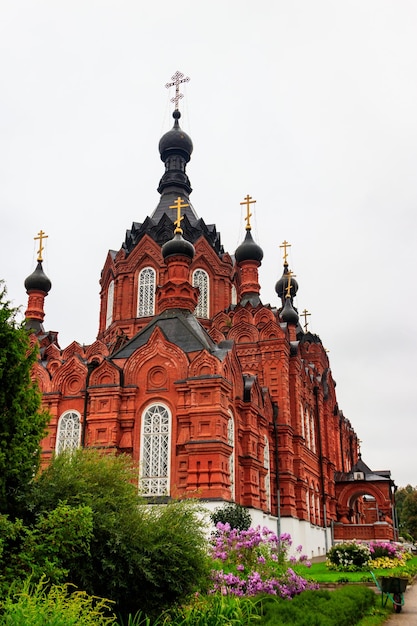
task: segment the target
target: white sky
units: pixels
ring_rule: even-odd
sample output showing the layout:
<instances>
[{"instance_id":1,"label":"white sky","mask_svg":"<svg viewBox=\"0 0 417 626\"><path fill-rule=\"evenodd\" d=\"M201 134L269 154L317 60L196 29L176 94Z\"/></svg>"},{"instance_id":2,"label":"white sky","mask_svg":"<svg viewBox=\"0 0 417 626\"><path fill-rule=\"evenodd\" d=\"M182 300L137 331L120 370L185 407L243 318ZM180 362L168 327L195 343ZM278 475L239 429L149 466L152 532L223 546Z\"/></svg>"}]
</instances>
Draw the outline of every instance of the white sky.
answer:
<instances>
[{"instance_id":1,"label":"white sky","mask_svg":"<svg viewBox=\"0 0 417 626\"><path fill-rule=\"evenodd\" d=\"M45 328L59 331L61 348L75 339L86 344L94 341L98 326L100 272L109 248L118 250L132 221L142 222L158 203L157 185L164 169L157 148L160 136L172 126L170 95L164 86L177 69L192 77L184 90L182 126L193 138L194 152L187 170L194 190L191 199L199 217L218 226L225 249L232 253L245 236L240 202L247 193L257 200L253 235L264 251L261 298L264 303L279 304L273 286L282 273L281 241L291 241L290 266L300 282L296 305L311 312L310 330L319 335L328 350L340 406L362 440L363 459L373 470L390 469L398 486L417 485L417 383L415 314L417 302L414 274L417 268L416 229L417 183L417 2L413 0L237 0L186 1L102 0L0 0L0 275L6 282L10 299L24 311L28 300L22 283L37 265L34 237L41 228L48 234L43 267L54 285L45 302Z\"/></svg>"}]
</instances>

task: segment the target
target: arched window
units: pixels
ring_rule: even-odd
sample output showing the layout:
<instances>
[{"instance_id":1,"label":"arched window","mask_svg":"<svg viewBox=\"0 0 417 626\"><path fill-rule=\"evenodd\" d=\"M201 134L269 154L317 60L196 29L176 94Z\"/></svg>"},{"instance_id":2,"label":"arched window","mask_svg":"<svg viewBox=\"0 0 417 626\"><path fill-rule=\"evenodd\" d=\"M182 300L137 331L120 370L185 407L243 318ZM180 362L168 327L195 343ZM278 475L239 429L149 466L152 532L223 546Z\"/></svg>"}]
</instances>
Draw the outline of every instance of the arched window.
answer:
<instances>
[{"instance_id":1,"label":"arched window","mask_svg":"<svg viewBox=\"0 0 417 626\"><path fill-rule=\"evenodd\" d=\"M169 477L170 455L171 423L171 416L169 411L164 405L158 404L153 404L146 409L142 417L142 421L140 455L140 470L139 485L142 495L147 496L158 496L169 495Z\"/></svg>"},{"instance_id":2,"label":"arched window","mask_svg":"<svg viewBox=\"0 0 417 626\"><path fill-rule=\"evenodd\" d=\"M233 284L232 283L231 290L231 303L232 305L236 305L237 303L237 290L235 285Z\"/></svg>"},{"instance_id":3,"label":"arched window","mask_svg":"<svg viewBox=\"0 0 417 626\"><path fill-rule=\"evenodd\" d=\"M271 499L270 476L270 459L269 442L267 436L264 436L265 445L264 450L264 467L267 471L265 478L265 486L266 500L267 510L270 511L271 509Z\"/></svg>"},{"instance_id":4,"label":"arched window","mask_svg":"<svg viewBox=\"0 0 417 626\"><path fill-rule=\"evenodd\" d=\"M112 280L109 284L107 294L106 317L106 329L110 326L113 320L113 316L114 294L114 280Z\"/></svg>"},{"instance_id":5,"label":"arched window","mask_svg":"<svg viewBox=\"0 0 417 626\"><path fill-rule=\"evenodd\" d=\"M235 447L234 417L230 414L227 428L228 444L232 447L232 451L229 457L229 469L230 485L230 489L232 500L236 499L235 498L235 465L234 460L235 452L234 445Z\"/></svg>"},{"instance_id":6,"label":"arched window","mask_svg":"<svg viewBox=\"0 0 417 626\"><path fill-rule=\"evenodd\" d=\"M304 415L305 420L306 442L307 447L309 448L311 447L310 432L310 422L309 411L307 407L306 407Z\"/></svg>"},{"instance_id":7,"label":"arched window","mask_svg":"<svg viewBox=\"0 0 417 626\"><path fill-rule=\"evenodd\" d=\"M311 411L310 414L310 424L311 442L311 449L315 454L316 450L315 429L314 415L313 411Z\"/></svg>"},{"instance_id":8,"label":"arched window","mask_svg":"<svg viewBox=\"0 0 417 626\"><path fill-rule=\"evenodd\" d=\"M151 267L144 267L139 274L138 289L138 304L137 313L138 317L144 317L154 315L155 303L156 271Z\"/></svg>"},{"instance_id":9,"label":"arched window","mask_svg":"<svg viewBox=\"0 0 417 626\"><path fill-rule=\"evenodd\" d=\"M209 318L209 277L206 271L202 269L196 269L193 273L192 282L193 286L199 288L199 292L198 303L196 308L194 312L195 316L201 318Z\"/></svg>"},{"instance_id":10,"label":"arched window","mask_svg":"<svg viewBox=\"0 0 417 626\"><path fill-rule=\"evenodd\" d=\"M303 438L305 438L305 434L304 411L302 404L300 404L301 423L301 434Z\"/></svg>"},{"instance_id":11,"label":"arched window","mask_svg":"<svg viewBox=\"0 0 417 626\"><path fill-rule=\"evenodd\" d=\"M72 450L77 448L80 446L81 436L81 429L80 414L75 411L67 411L59 418L57 430L56 445L55 451L57 455L66 450Z\"/></svg>"}]
</instances>

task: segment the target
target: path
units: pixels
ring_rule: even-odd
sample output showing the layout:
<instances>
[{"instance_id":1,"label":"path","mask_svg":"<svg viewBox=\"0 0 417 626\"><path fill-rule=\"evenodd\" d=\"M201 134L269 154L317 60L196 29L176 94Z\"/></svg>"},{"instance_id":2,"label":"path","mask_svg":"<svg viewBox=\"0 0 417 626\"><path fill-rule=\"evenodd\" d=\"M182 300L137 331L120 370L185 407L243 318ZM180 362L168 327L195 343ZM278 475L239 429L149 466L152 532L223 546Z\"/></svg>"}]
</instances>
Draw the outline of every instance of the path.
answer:
<instances>
[{"instance_id":1,"label":"path","mask_svg":"<svg viewBox=\"0 0 417 626\"><path fill-rule=\"evenodd\" d=\"M417 626L417 583L416 581L410 586L408 586L404 596L404 605L400 613L393 613L390 617L384 624L384 626ZM393 604L389 601L388 599L388 604Z\"/></svg>"}]
</instances>

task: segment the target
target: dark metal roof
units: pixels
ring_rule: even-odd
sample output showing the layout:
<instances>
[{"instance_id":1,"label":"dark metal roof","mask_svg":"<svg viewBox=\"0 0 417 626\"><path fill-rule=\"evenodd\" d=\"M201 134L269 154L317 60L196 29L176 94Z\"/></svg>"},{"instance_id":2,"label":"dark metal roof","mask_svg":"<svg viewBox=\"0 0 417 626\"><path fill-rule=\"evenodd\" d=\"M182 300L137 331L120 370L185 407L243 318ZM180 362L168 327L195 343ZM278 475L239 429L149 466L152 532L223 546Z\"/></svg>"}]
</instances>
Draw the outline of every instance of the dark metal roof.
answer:
<instances>
[{"instance_id":1,"label":"dark metal roof","mask_svg":"<svg viewBox=\"0 0 417 626\"><path fill-rule=\"evenodd\" d=\"M230 349L230 345L222 346L215 344L211 338L193 314L183 311L175 309L164 311L164 312L152 319L146 327L144 328L118 351L112 355L112 359L128 358L138 349L145 345L149 340L156 327L160 329L168 341L177 346L186 353L206 350L221 360L222 360Z\"/></svg>"}]
</instances>

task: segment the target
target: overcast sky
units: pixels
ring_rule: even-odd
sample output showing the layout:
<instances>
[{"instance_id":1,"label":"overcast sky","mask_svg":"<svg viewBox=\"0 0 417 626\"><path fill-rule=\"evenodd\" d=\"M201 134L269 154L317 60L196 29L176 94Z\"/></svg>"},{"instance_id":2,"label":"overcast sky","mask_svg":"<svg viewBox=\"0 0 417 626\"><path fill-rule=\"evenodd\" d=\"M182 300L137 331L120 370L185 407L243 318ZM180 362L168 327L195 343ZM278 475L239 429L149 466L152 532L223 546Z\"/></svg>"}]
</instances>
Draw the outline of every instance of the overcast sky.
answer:
<instances>
[{"instance_id":1,"label":"overcast sky","mask_svg":"<svg viewBox=\"0 0 417 626\"><path fill-rule=\"evenodd\" d=\"M373 470L390 469L398 486L417 485L417 349L416 330L417 86L417 2L413 0L263 0L160 1L128 0L0 0L0 275L6 282L9 298L24 311L28 300L22 283L37 265L34 237L41 228L48 234L43 265L54 286L45 301L45 329L58 331L62 349L74 340L91 344L98 331L100 273L109 249L119 249L133 221L142 222L158 203L157 185L164 169L157 149L160 136L172 126L170 95L164 86L177 69L192 78L183 91L181 126L193 138L194 152L187 170L194 190L191 199L197 214L208 223L216 223L225 249L232 253L245 236L241 202L247 193L257 200L252 233L263 249L261 301L278 306L274 286L282 271L281 243L285 239L291 243L289 262L299 284L296 306L311 313L309 330L319 335L328 351L340 406L362 440L363 459Z\"/></svg>"}]
</instances>

